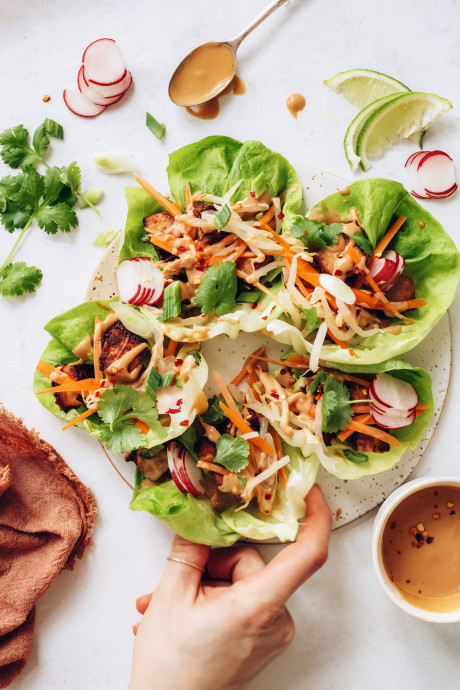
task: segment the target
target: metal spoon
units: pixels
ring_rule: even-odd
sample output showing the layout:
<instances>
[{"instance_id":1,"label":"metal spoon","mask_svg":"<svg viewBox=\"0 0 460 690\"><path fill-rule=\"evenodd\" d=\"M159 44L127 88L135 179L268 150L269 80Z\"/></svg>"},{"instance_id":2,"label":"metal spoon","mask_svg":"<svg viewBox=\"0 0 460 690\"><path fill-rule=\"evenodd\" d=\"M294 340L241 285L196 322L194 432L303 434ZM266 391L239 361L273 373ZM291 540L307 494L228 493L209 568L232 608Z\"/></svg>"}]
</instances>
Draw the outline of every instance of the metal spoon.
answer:
<instances>
[{"instance_id":1,"label":"metal spoon","mask_svg":"<svg viewBox=\"0 0 460 690\"><path fill-rule=\"evenodd\" d=\"M197 47L186 56L177 67L170 80L168 88L168 93L170 98L175 104L183 106L196 106L206 102L219 95L230 83L234 77L236 72L236 56L237 50L242 41L258 26L276 10L287 2L287 0L274 0L258 15L238 34L229 41L217 43L207 43ZM215 91L199 102L185 103L176 101L172 94L172 84L186 62L188 61L195 51L208 45L219 46L224 46L228 52L230 52L234 59L234 69L227 79L219 83L219 89Z\"/></svg>"}]
</instances>

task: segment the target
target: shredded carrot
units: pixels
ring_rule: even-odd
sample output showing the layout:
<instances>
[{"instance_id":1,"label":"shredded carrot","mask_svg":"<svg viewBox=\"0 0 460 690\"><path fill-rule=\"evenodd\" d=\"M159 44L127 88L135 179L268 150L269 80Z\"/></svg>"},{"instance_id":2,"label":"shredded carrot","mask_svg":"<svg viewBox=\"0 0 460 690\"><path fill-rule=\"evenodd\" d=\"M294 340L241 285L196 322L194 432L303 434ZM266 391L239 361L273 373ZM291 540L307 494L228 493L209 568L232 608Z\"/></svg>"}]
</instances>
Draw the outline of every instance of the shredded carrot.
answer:
<instances>
[{"instance_id":1,"label":"shredded carrot","mask_svg":"<svg viewBox=\"0 0 460 690\"><path fill-rule=\"evenodd\" d=\"M186 209L189 210L189 209L193 208L192 197L191 191L190 188L188 181L186 184L185 198L186 204Z\"/></svg>"},{"instance_id":2,"label":"shredded carrot","mask_svg":"<svg viewBox=\"0 0 460 690\"><path fill-rule=\"evenodd\" d=\"M338 338L328 329L327 331L327 335L337 344L343 349L348 349L351 356L358 357L358 355L351 348L347 343L343 341Z\"/></svg>"},{"instance_id":3,"label":"shredded carrot","mask_svg":"<svg viewBox=\"0 0 460 690\"><path fill-rule=\"evenodd\" d=\"M94 343L93 347L94 353L93 357L94 359L94 368L95 378L99 380L102 378L100 366L100 360L102 345L102 329L100 320L96 315L95 319L94 338Z\"/></svg>"},{"instance_id":4,"label":"shredded carrot","mask_svg":"<svg viewBox=\"0 0 460 690\"><path fill-rule=\"evenodd\" d=\"M415 299L404 301L406 302L390 302L391 305L401 311L423 307L427 305L427 303L424 299L420 298L415 298ZM372 308L379 310L388 310L388 306L379 304Z\"/></svg>"},{"instance_id":5,"label":"shredded carrot","mask_svg":"<svg viewBox=\"0 0 460 690\"><path fill-rule=\"evenodd\" d=\"M374 250L372 255L372 259L371 266L375 259L380 257L383 252L391 241L397 232L402 226L406 220L406 216L400 216L397 220L380 241Z\"/></svg>"},{"instance_id":6,"label":"shredded carrot","mask_svg":"<svg viewBox=\"0 0 460 690\"><path fill-rule=\"evenodd\" d=\"M149 430L150 427L144 422L136 419L135 424L135 426L139 429L142 434L147 434Z\"/></svg>"},{"instance_id":7,"label":"shredded carrot","mask_svg":"<svg viewBox=\"0 0 460 690\"><path fill-rule=\"evenodd\" d=\"M273 438L276 452L279 460L283 455L281 440L279 434L275 428L271 426L270 432ZM283 470L284 468L285 467L281 468Z\"/></svg>"},{"instance_id":8,"label":"shredded carrot","mask_svg":"<svg viewBox=\"0 0 460 690\"><path fill-rule=\"evenodd\" d=\"M293 256L290 257L294 256L294 252L292 250L291 246L274 230L270 227L265 225L265 229L269 231L273 236L275 240L281 247L287 251Z\"/></svg>"},{"instance_id":9,"label":"shredded carrot","mask_svg":"<svg viewBox=\"0 0 460 690\"><path fill-rule=\"evenodd\" d=\"M241 241L236 249L233 253L226 256L215 256L209 257L206 261L206 265L213 265L221 263L223 261L228 261L235 262L243 254L247 247L246 243L243 241Z\"/></svg>"},{"instance_id":10,"label":"shredded carrot","mask_svg":"<svg viewBox=\"0 0 460 690\"><path fill-rule=\"evenodd\" d=\"M389 434L378 428L370 426L369 425L354 421L348 423L348 428L353 431L361 432L362 433L378 439L389 444L390 446L401 447L401 444L399 440Z\"/></svg>"},{"instance_id":11,"label":"shredded carrot","mask_svg":"<svg viewBox=\"0 0 460 690\"><path fill-rule=\"evenodd\" d=\"M426 411L429 407L430 406L426 403L418 403L416 407L416 411Z\"/></svg>"},{"instance_id":12,"label":"shredded carrot","mask_svg":"<svg viewBox=\"0 0 460 690\"><path fill-rule=\"evenodd\" d=\"M101 379L89 378L78 381L73 379L70 379L61 384L40 391L36 394L44 394L52 392L54 393L65 392L80 392L82 391L93 392L101 387Z\"/></svg>"},{"instance_id":13,"label":"shredded carrot","mask_svg":"<svg viewBox=\"0 0 460 690\"><path fill-rule=\"evenodd\" d=\"M304 364L294 362L290 360L282 361L257 355L257 353L252 354L249 359L255 359L275 364L279 365L283 367L301 369L309 368L308 367L309 364L307 360Z\"/></svg>"},{"instance_id":14,"label":"shredded carrot","mask_svg":"<svg viewBox=\"0 0 460 690\"><path fill-rule=\"evenodd\" d=\"M170 339L167 347L165 351L165 357L172 356L175 354L178 343Z\"/></svg>"},{"instance_id":15,"label":"shredded carrot","mask_svg":"<svg viewBox=\"0 0 460 690\"><path fill-rule=\"evenodd\" d=\"M134 177L140 186L141 186L155 199L174 217L179 214L179 210L177 205L172 203L168 200L160 193L148 182L144 179L139 176L135 173L133 173Z\"/></svg>"},{"instance_id":16,"label":"shredded carrot","mask_svg":"<svg viewBox=\"0 0 460 690\"><path fill-rule=\"evenodd\" d=\"M50 374L58 371L54 366L43 360L40 360L37 365L36 368L39 372L48 378L50 378Z\"/></svg>"},{"instance_id":17,"label":"shredded carrot","mask_svg":"<svg viewBox=\"0 0 460 690\"><path fill-rule=\"evenodd\" d=\"M179 249L175 247L173 239L164 239L164 236L157 233L153 233L149 232L150 241L151 243L172 254L177 256L181 255Z\"/></svg>"},{"instance_id":18,"label":"shredded carrot","mask_svg":"<svg viewBox=\"0 0 460 690\"><path fill-rule=\"evenodd\" d=\"M283 467L280 468L279 473L283 486L284 490L285 489L287 484L288 478L285 469L284 465Z\"/></svg>"},{"instance_id":19,"label":"shredded carrot","mask_svg":"<svg viewBox=\"0 0 460 690\"><path fill-rule=\"evenodd\" d=\"M237 408L237 414L223 403L221 401L219 404L221 408L229 418L232 423L244 434L253 432L253 429L241 417ZM261 450L270 455L274 453L275 449L263 439L259 436L249 439L249 443L258 446Z\"/></svg>"},{"instance_id":20,"label":"shredded carrot","mask_svg":"<svg viewBox=\"0 0 460 690\"><path fill-rule=\"evenodd\" d=\"M228 470L219 465L201 460L197 462L197 467L205 469L209 471L212 471L219 474L224 475L229 474Z\"/></svg>"},{"instance_id":21,"label":"shredded carrot","mask_svg":"<svg viewBox=\"0 0 460 690\"><path fill-rule=\"evenodd\" d=\"M364 424L367 424L372 421L372 417L368 412L367 414L357 415L354 416L353 421L360 422ZM355 432L349 426L339 433L338 437L341 442L343 442L350 436Z\"/></svg>"},{"instance_id":22,"label":"shredded carrot","mask_svg":"<svg viewBox=\"0 0 460 690\"><path fill-rule=\"evenodd\" d=\"M82 413L75 418L63 427L62 426L62 430L66 430L72 426L82 421L97 411L96 409L88 409Z\"/></svg>"},{"instance_id":23,"label":"shredded carrot","mask_svg":"<svg viewBox=\"0 0 460 690\"><path fill-rule=\"evenodd\" d=\"M257 223L262 227L263 225L267 225L270 220L274 217L275 210L273 205L263 216Z\"/></svg>"},{"instance_id":24,"label":"shredded carrot","mask_svg":"<svg viewBox=\"0 0 460 690\"><path fill-rule=\"evenodd\" d=\"M215 371L213 375L219 388L220 392L228 406L241 421L243 421L237 406L233 398L220 373Z\"/></svg>"}]
</instances>

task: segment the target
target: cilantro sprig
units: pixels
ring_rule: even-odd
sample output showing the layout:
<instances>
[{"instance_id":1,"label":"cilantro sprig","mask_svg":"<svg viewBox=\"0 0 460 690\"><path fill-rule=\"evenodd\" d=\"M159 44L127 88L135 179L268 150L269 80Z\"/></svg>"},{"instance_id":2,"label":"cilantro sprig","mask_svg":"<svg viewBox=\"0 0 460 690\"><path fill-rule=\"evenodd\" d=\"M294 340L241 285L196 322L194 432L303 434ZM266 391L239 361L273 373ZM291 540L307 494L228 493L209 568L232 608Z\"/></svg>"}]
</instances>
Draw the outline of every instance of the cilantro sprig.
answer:
<instances>
[{"instance_id":1,"label":"cilantro sprig","mask_svg":"<svg viewBox=\"0 0 460 690\"><path fill-rule=\"evenodd\" d=\"M128 385L115 385L113 389L105 390L98 404L98 414L103 423L100 427L101 439L111 451L116 452L129 451L145 447L146 437L137 427L135 421L141 421L148 425L151 430L161 438L166 434L158 418L158 412L154 405L154 401L148 396L144 396Z\"/></svg>"},{"instance_id":2,"label":"cilantro sprig","mask_svg":"<svg viewBox=\"0 0 460 690\"><path fill-rule=\"evenodd\" d=\"M326 224L316 220L312 220L298 215L295 219L290 229L290 234L294 237L301 240L308 248L321 249L327 249L328 246L334 245L337 241L339 234L343 232L343 226L338 223Z\"/></svg>"},{"instance_id":3,"label":"cilantro sprig","mask_svg":"<svg viewBox=\"0 0 460 690\"><path fill-rule=\"evenodd\" d=\"M217 439L216 446L217 450L214 462L223 466L231 472L238 472L245 468L249 463L249 445L248 441L240 437L235 438L228 434L224 434Z\"/></svg>"},{"instance_id":4,"label":"cilantro sprig","mask_svg":"<svg viewBox=\"0 0 460 690\"><path fill-rule=\"evenodd\" d=\"M194 298L195 304L201 308L202 313L207 314L215 313L221 315L228 313L235 307L236 301L237 287L236 264L229 261L222 261L220 264L210 266L207 270Z\"/></svg>"},{"instance_id":5,"label":"cilantro sprig","mask_svg":"<svg viewBox=\"0 0 460 690\"><path fill-rule=\"evenodd\" d=\"M34 223L48 234L68 232L79 224L74 208L79 198L84 198L80 191L81 181L80 169L74 161L67 167L51 166L44 157L50 146L49 134L62 139L63 133L62 127L53 121L47 120L33 132L31 144L28 130L22 125L7 129L0 134L0 156L5 164L14 169L22 169L18 174L5 176L0 181L0 222L8 232L21 231L7 257L0 266L0 296L19 296L27 292L34 292L43 277L40 268L27 265L23 262L9 263L29 227ZM41 175L36 168L41 163L47 170ZM86 199L87 205L95 206Z\"/></svg>"},{"instance_id":6,"label":"cilantro sprig","mask_svg":"<svg viewBox=\"0 0 460 690\"><path fill-rule=\"evenodd\" d=\"M323 418L322 425L322 431L327 432L334 432L345 429L352 418L354 414L351 405L363 402L368 402L368 400L350 400L350 392L345 384L332 376L328 376L323 389L323 393L322 414Z\"/></svg>"}]
</instances>

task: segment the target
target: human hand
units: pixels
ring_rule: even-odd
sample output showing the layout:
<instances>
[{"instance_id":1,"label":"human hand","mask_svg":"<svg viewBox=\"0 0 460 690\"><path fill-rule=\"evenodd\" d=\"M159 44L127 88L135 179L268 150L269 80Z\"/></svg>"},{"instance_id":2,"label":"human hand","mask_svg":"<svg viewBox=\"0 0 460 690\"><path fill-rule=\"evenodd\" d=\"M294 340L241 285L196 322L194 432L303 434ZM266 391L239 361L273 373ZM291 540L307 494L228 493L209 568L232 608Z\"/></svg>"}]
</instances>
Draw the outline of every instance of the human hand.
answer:
<instances>
[{"instance_id":1,"label":"human hand","mask_svg":"<svg viewBox=\"0 0 460 690\"><path fill-rule=\"evenodd\" d=\"M299 529L296 542L285 547L267 566L257 549L248 546L216 549L190 542L178 536L174 538L170 556L188 561L206 569L205 576L200 570L176 561L168 561L162 578L154 593L140 597L136 603L137 610L143 615L142 621L135 627L136 637L134 648L133 667L129 690L245 690L254 677L289 646L294 636L294 623L285 606L287 599L315 572L325 563L331 524L331 514L320 488L315 484L306 497L307 509L305 518Z\"/></svg>"}]
</instances>

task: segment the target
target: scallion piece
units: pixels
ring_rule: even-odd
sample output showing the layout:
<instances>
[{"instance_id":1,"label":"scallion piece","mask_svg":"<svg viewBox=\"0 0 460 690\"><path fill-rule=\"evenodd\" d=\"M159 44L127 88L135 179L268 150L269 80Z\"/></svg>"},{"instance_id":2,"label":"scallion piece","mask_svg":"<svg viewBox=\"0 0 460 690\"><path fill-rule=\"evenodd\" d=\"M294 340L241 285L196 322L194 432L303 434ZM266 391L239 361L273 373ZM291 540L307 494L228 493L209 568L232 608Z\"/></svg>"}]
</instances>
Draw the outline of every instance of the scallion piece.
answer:
<instances>
[{"instance_id":1,"label":"scallion piece","mask_svg":"<svg viewBox=\"0 0 460 690\"><path fill-rule=\"evenodd\" d=\"M162 320L166 321L171 318L179 316L181 312L181 305L179 285L179 281L175 281L166 287L163 298L163 311Z\"/></svg>"},{"instance_id":2,"label":"scallion piece","mask_svg":"<svg viewBox=\"0 0 460 690\"><path fill-rule=\"evenodd\" d=\"M152 368L147 381L146 388L146 392L153 401L156 401L158 387L161 385L162 378L163 378L155 368Z\"/></svg>"},{"instance_id":3,"label":"scallion piece","mask_svg":"<svg viewBox=\"0 0 460 690\"><path fill-rule=\"evenodd\" d=\"M214 216L214 222L215 226L219 231L227 224L231 217L231 211L228 205L229 204L225 204L219 213Z\"/></svg>"},{"instance_id":4,"label":"scallion piece","mask_svg":"<svg viewBox=\"0 0 460 690\"><path fill-rule=\"evenodd\" d=\"M92 207L97 204L101 197L103 193L103 189L93 189L85 192L81 199L80 208Z\"/></svg>"},{"instance_id":5,"label":"scallion piece","mask_svg":"<svg viewBox=\"0 0 460 690\"><path fill-rule=\"evenodd\" d=\"M165 131L165 124L160 123L148 112L146 112L146 125L155 136L159 139L163 138Z\"/></svg>"},{"instance_id":6,"label":"scallion piece","mask_svg":"<svg viewBox=\"0 0 460 690\"><path fill-rule=\"evenodd\" d=\"M173 380L173 376L172 374L168 374L161 377L161 381L159 385L159 387L166 387L170 386Z\"/></svg>"},{"instance_id":7,"label":"scallion piece","mask_svg":"<svg viewBox=\"0 0 460 690\"><path fill-rule=\"evenodd\" d=\"M258 302L262 295L262 292L257 289L256 290L244 291L237 295L236 300L237 303L254 303Z\"/></svg>"},{"instance_id":8,"label":"scallion piece","mask_svg":"<svg viewBox=\"0 0 460 690\"><path fill-rule=\"evenodd\" d=\"M45 118L43 125L46 133L54 137L62 140L64 135L63 128L60 124L49 118Z\"/></svg>"},{"instance_id":9,"label":"scallion piece","mask_svg":"<svg viewBox=\"0 0 460 690\"><path fill-rule=\"evenodd\" d=\"M256 197L260 197L265 192L267 188L267 184L262 170L253 181L253 190L256 196Z\"/></svg>"}]
</instances>

